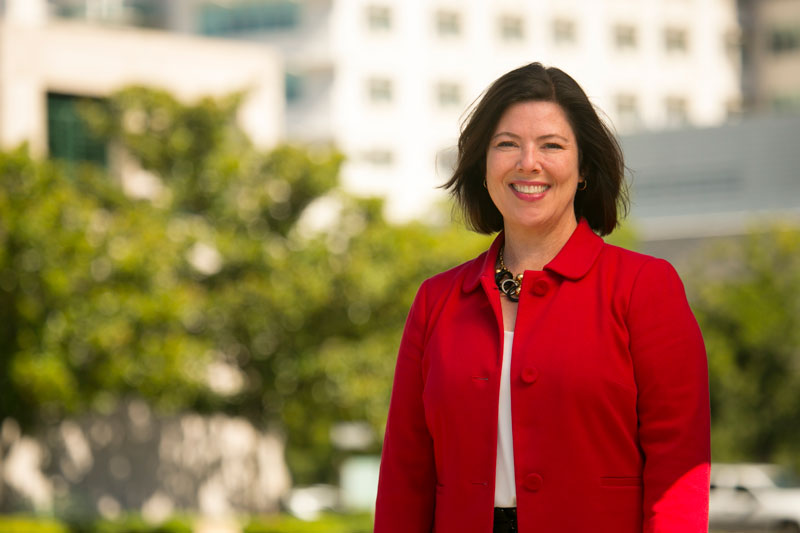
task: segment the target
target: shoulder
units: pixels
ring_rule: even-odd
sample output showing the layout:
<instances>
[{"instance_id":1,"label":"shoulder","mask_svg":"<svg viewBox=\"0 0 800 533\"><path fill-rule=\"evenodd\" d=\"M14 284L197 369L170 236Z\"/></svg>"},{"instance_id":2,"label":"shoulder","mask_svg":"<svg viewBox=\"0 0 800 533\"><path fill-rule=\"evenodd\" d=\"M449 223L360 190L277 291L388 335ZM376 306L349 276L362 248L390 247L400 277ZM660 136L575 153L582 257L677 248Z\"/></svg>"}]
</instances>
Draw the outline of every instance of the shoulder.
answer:
<instances>
[{"instance_id":1,"label":"shoulder","mask_svg":"<svg viewBox=\"0 0 800 533\"><path fill-rule=\"evenodd\" d=\"M446 302L454 298L460 299L463 292L469 292L463 289L469 284L468 280L475 276L475 272L481 268L488 252L484 252L477 257L433 276L425 280L418 289L409 313L409 322L416 323L420 328L436 319L440 314Z\"/></svg>"},{"instance_id":2,"label":"shoulder","mask_svg":"<svg viewBox=\"0 0 800 533\"><path fill-rule=\"evenodd\" d=\"M488 251L485 251L474 258L435 275L425 280L422 284L420 291L435 295L450 292L456 289L461 289L473 277L479 274L485 263Z\"/></svg>"},{"instance_id":3,"label":"shoulder","mask_svg":"<svg viewBox=\"0 0 800 533\"><path fill-rule=\"evenodd\" d=\"M614 245L604 243L598 260L601 265L608 266L613 266L622 274L630 277L632 281L640 281L640 277L645 279L654 278L660 279L669 278L679 279L677 271L667 260L627 249Z\"/></svg>"}]
</instances>

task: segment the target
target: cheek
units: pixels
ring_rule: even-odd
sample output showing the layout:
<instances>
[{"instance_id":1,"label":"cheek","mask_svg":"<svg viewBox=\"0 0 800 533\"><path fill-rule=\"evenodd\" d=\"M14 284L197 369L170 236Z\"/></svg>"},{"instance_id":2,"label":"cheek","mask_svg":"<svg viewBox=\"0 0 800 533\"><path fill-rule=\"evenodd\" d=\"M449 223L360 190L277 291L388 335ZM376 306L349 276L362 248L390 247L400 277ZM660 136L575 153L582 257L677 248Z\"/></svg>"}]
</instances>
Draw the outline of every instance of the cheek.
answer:
<instances>
[{"instance_id":1,"label":"cheek","mask_svg":"<svg viewBox=\"0 0 800 533\"><path fill-rule=\"evenodd\" d=\"M495 158L491 154L487 154L486 158L485 169L485 174L487 178L495 174L494 169L496 165Z\"/></svg>"},{"instance_id":2,"label":"cheek","mask_svg":"<svg viewBox=\"0 0 800 533\"><path fill-rule=\"evenodd\" d=\"M491 177L497 179L501 179L506 172L508 171L509 159L508 155L503 153L490 152L486 158L486 175L487 179Z\"/></svg>"},{"instance_id":3,"label":"cheek","mask_svg":"<svg viewBox=\"0 0 800 533\"><path fill-rule=\"evenodd\" d=\"M565 161L554 162L554 164L551 168L553 173L559 177L560 181L569 182L577 180L580 175L579 168L576 160L569 160Z\"/></svg>"}]
</instances>

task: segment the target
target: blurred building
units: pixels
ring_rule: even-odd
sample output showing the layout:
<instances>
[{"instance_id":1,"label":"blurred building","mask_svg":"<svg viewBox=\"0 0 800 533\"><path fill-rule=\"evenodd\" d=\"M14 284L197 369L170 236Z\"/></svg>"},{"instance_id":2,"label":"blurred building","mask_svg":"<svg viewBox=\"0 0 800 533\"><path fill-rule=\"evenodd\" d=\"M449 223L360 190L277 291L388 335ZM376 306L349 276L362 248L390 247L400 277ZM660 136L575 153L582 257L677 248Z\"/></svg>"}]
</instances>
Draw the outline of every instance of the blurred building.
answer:
<instances>
[{"instance_id":1,"label":"blurred building","mask_svg":"<svg viewBox=\"0 0 800 533\"><path fill-rule=\"evenodd\" d=\"M278 48L285 63L286 135L291 140L334 144L349 157L343 172L344 185L355 193L387 196L390 216L419 215L443 193L435 188L445 180L454 160L459 121L467 107L494 78L511 68L536 60L561 67L575 77L622 132L720 124L740 108L739 57L739 30L735 0L501 0L428 1L414 0L170 0L50 0L50 15L167 29L179 32L259 42Z\"/></svg>"},{"instance_id":2,"label":"blurred building","mask_svg":"<svg viewBox=\"0 0 800 533\"><path fill-rule=\"evenodd\" d=\"M780 113L800 113L800 0L738 0L742 33L742 82L744 110L757 113L771 112Z\"/></svg>"},{"instance_id":3,"label":"blurred building","mask_svg":"<svg viewBox=\"0 0 800 533\"><path fill-rule=\"evenodd\" d=\"M631 216L643 242L643 251L670 260L679 267L696 252L709 247L717 240L727 240L778 222L800 224L800 152L797 141L800 130L800 113L783 115L765 115L711 128L696 128L644 133L622 137L622 144L632 179Z\"/></svg>"},{"instance_id":4,"label":"blurred building","mask_svg":"<svg viewBox=\"0 0 800 533\"><path fill-rule=\"evenodd\" d=\"M386 196L391 215L401 218L420 215L444 193L437 189L452 169L460 118L489 82L509 69L534 60L561 67L576 77L621 133L633 177L633 214L646 241L668 242L692 235L731 234L746 228L746 212L787 214L795 194L793 150L783 145L797 135L797 122L764 117L753 121L747 110L792 110L800 93L800 2L796 0L562 0L430 1L368 0L54 0L37 0L49 19L53 37L70 27L104 36L133 35L152 41L198 44L195 55L185 61L214 76L191 78L195 91L216 92L240 84L228 71L247 71L240 65L216 65L211 58L235 57L238 62L258 64L259 50L269 57L275 84L283 92L281 129L263 137L335 145L349 157L342 174L345 187L358 194ZM89 89L106 68L93 59L84 70L63 73L84 86L82 94L103 94L105 90ZM150 66L164 78L149 81L174 90L178 86L156 65ZM276 123L253 113L253 126ZM116 61L129 70L136 60ZM50 84L54 93L73 90Z\"/></svg>"},{"instance_id":5,"label":"blurred building","mask_svg":"<svg viewBox=\"0 0 800 533\"><path fill-rule=\"evenodd\" d=\"M255 143L264 146L272 145L284 136L284 115L283 66L280 54L265 46L154 31L135 27L102 26L81 21L49 18L45 0L6 0L0 26L0 147L9 148L27 141L34 153L107 162L106 146L93 142L78 117L75 104L81 97L102 98L123 87L135 84L164 88L183 100L191 100L210 95L225 95L238 91L247 91L239 119Z\"/></svg>"}]
</instances>

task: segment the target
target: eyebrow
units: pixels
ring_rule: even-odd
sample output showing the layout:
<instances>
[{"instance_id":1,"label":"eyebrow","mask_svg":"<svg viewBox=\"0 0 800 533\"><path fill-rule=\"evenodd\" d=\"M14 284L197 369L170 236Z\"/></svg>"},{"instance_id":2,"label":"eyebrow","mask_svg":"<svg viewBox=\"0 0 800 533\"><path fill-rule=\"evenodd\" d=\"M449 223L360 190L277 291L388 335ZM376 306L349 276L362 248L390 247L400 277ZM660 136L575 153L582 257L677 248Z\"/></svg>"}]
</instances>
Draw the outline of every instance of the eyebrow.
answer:
<instances>
[{"instance_id":1,"label":"eyebrow","mask_svg":"<svg viewBox=\"0 0 800 533\"><path fill-rule=\"evenodd\" d=\"M547 140L548 139L555 138L560 139L564 142L569 142L569 140L563 136L558 134L552 133L548 134L542 135L536 138L537 141ZM491 140L501 136L507 136L515 139L519 139L520 137L519 135L506 131L502 131L492 136Z\"/></svg>"}]
</instances>

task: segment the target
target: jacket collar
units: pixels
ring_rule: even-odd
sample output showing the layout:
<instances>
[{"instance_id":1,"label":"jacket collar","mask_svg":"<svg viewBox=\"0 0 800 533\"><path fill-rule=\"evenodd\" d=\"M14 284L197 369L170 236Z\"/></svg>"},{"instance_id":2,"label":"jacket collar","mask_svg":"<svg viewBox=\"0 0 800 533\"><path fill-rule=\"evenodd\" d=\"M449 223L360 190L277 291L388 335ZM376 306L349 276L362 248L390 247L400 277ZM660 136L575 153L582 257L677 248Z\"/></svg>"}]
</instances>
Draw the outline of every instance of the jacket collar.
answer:
<instances>
[{"instance_id":1,"label":"jacket collar","mask_svg":"<svg viewBox=\"0 0 800 533\"><path fill-rule=\"evenodd\" d=\"M595 262L603 246L603 240L593 232L585 219L581 219L576 229L556 256L546 265L543 269L574 281L585 276ZM470 292L476 289L480 283L480 279L485 276L493 280L496 260L500 248L504 242L504 233L500 232L492 243L489 250L471 262L465 275L463 287L465 291Z\"/></svg>"}]
</instances>

